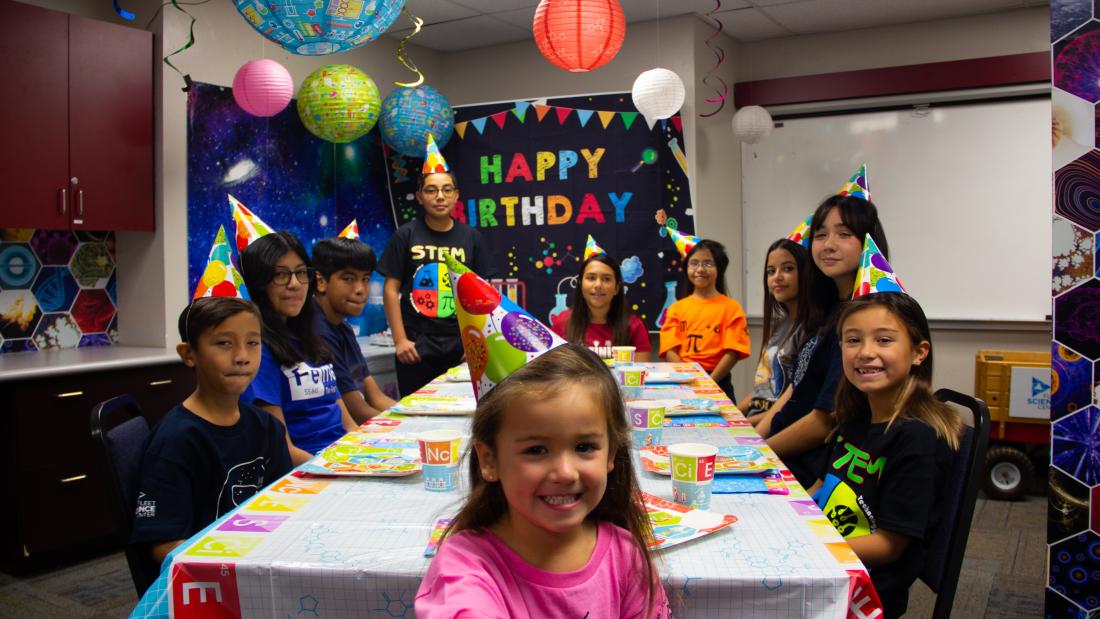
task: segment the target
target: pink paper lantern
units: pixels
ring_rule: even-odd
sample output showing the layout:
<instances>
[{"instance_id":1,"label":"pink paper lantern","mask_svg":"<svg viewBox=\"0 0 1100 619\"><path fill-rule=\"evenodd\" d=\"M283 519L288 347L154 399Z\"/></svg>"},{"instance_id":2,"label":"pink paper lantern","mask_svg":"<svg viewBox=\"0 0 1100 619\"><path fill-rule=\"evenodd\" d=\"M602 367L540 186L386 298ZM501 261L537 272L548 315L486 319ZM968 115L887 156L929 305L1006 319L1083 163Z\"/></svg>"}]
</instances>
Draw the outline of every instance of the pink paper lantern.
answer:
<instances>
[{"instance_id":1,"label":"pink paper lantern","mask_svg":"<svg viewBox=\"0 0 1100 619\"><path fill-rule=\"evenodd\" d=\"M275 115L285 109L293 96L294 90L293 81L288 71L276 61L268 59L257 59L245 63L237 72L233 81L233 96L238 105L248 113L256 116L267 117Z\"/></svg>"}]
</instances>

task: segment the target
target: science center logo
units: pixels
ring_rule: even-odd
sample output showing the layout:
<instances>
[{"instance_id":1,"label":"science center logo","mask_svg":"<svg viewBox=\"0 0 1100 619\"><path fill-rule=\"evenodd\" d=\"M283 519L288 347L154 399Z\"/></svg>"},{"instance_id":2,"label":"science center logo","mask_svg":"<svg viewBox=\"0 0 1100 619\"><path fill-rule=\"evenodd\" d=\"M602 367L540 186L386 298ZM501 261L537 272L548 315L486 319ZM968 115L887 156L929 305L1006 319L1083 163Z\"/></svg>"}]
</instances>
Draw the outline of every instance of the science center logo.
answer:
<instances>
[{"instance_id":1,"label":"science center logo","mask_svg":"<svg viewBox=\"0 0 1100 619\"><path fill-rule=\"evenodd\" d=\"M1044 382L1037 378L1031 377L1031 397L1027 398L1028 404L1044 409L1049 409L1050 403L1050 384Z\"/></svg>"}]
</instances>

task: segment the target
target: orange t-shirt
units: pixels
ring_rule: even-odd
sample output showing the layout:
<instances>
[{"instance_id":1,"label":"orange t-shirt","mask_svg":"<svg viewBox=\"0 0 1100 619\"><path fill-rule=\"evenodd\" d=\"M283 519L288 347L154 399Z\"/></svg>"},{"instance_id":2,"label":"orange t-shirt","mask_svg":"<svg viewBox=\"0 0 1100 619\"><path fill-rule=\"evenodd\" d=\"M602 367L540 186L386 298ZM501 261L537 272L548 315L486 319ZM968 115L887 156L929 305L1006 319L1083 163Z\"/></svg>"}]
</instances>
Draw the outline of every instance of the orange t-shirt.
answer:
<instances>
[{"instance_id":1,"label":"orange t-shirt","mask_svg":"<svg viewBox=\"0 0 1100 619\"><path fill-rule=\"evenodd\" d=\"M750 341L745 314L737 301L725 295L721 295L704 300L691 295L678 301L669 307L660 335L660 355L664 356L669 350L678 349L678 354L685 362L697 362L708 372L713 370L727 350L733 352L739 360L750 355Z\"/></svg>"}]
</instances>

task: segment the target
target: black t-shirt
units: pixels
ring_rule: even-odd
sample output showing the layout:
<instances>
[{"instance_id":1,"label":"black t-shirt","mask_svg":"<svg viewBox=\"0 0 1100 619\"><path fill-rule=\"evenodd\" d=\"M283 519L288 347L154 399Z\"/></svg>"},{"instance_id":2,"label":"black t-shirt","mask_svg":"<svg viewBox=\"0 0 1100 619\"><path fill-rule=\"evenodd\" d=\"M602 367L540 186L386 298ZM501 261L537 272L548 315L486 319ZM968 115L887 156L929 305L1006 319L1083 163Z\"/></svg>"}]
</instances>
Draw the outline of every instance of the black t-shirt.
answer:
<instances>
[{"instance_id":1,"label":"black t-shirt","mask_svg":"<svg viewBox=\"0 0 1100 619\"><path fill-rule=\"evenodd\" d=\"M447 267L442 258L447 252L486 280L497 275L487 246L480 233L463 222L455 220L452 228L445 232L433 231L420 216L399 227L392 236L378 263L378 270L384 277L402 280L401 310L405 329L410 333L410 339L417 334L455 334L457 330L454 301Z\"/></svg>"},{"instance_id":2,"label":"black t-shirt","mask_svg":"<svg viewBox=\"0 0 1100 619\"><path fill-rule=\"evenodd\" d=\"M869 568L869 573L888 617L900 616L906 608L909 588L921 571L924 561L924 540L940 518L940 490L945 487L953 459L953 451L928 424L913 420L898 420L887 430L887 423L852 422L842 426L830 446L822 487L814 497L826 516L845 538L867 535L881 529L910 537L910 542L900 558L893 563Z\"/></svg>"},{"instance_id":3,"label":"black t-shirt","mask_svg":"<svg viewBox=\"0 0 1100 619\"><path fill-rule=\"evenodd\" d=\"M292 469L283 424L273 416L249 404L239 402L240 420L233 426L216 426L178 404L158 423L148 441L141 463L141 476L132 539L136 543L155 543L188 538L240 504Z\"/></svg>"},{"instance_id":4,"label":"black t-shirt","mask_svg":"<svg viewBox=\"0 0 1100 619\"><path fill-rule=\"evenodd\" d=\"M792 380L792 394L785 406L773 416L771 427L772 436L788 427L815 409L832 412L835 405L835 394L837 383L842 373L841 352L834 320L830 320L822 330L807 341L798 352ZM803 486L807 487L813 484L819 477L827 450L824 444L803 454L783 458L784 463Z\"/></svg>"},{"instance_id":5,"label":"black t-shirt","mask_svg":"<svg viewBox=\"0 0 1100 619\"><path fill-rule=\"evenodd\" d=\"M366 377L370 376L370 372L355 335L350 326L343 321L336 325L329 323L319 305L314 311L315 332L321 336L332 356L332 363L337 385L338 393L342 394L363 390L363 382Z\"/></svg>"}]
</instances>

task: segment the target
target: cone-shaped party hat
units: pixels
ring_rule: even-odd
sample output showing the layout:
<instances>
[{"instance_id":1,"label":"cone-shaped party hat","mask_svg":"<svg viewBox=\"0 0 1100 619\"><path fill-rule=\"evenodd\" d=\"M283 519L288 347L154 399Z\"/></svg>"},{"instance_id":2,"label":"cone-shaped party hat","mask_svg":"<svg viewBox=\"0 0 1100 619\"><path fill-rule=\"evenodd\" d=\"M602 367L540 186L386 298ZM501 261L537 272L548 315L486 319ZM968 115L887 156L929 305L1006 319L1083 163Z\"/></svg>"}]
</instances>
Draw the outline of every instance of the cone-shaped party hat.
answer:
<instances>
[{"instance_id":1,"label":"cone-shaped party hat","mask_svg":"<svg viewBox=\"0 0 1100 619\"><path fill-rule=\"evenodd\" d=\"M493 286L448 254L445 259L450 275L461 338L465 351L475 395L479 400L506 377L546 351L566 343L565 341L497 290Z\"/></svg>"},{"instance_id":2,"label":"cone-shaped party hat","mask_svg":"<svg viewBox=\"0 0 1100 619\"><path fill-rule=\"evenodd\" d=\"M868 201L872 200L867 177L866 164L863 164L838 191L838 196L851 196L861 198Z\"/></svg>"},{"instance_id":3,"label":"cone-shaped party hat","mask_svg":"<svg viewBox=\"0 0 1100 619\"><path fill-rule=\"evenodd\" d=\"M607 252L599 245L596 242L592 235L588 235L583 256L583 260L586 260L592 256L598 254L606 254Z\"/></svg>"},{"instance_id":4,"label":"cone-shaped party hat","mask_svg":"<svg viewBox=\"0 0 1100 619\"><path fill-rule=\"evenodd\" d=\"M796 243L798 243L808 248L810 245L810 225L812 221L812 214L808 217L799 223L786 238Z\"/></svg>"},{"instance_id":5,"label":"cone-shaped party hat","mask_svg":"<svg viewBox=\"0 0 1100 619\"><path fill-rule=\"evenodd\" d=\"M859 268L857 273L852 299L869 294L880 292L906 292L893 269L868 233L865 240Z\"/></svg>"},{"instance_id":6,"label":"cone-shaped party hat","mask_svg":"<svg viewBox=\"0 0 1100 619\"><path fill-rule=\"evenodd\" d=\"M359 228L357 224L357 220L353 218L353 221L349 224L339 233L338 237L356 240L360 240Z\"/></svg>"},{"instance_id":7,"label":"cone-shaped party hat","mask_svg":"<svg viewBox=\"0 0 1100 619\"><path fill-rule=\"evenodd\" d=\"M449 168L446 161L443 157L430 131L427 135L427 142L425 155L425 159L422 170L422 174L443 173L448 172Z\"/></svg>"},{"instance_id":8,"label":"cone-shaped party hat","mask_svg":"<svg viewBox=\"0 0 1100 619\"><path fill-rule=\"evenodd\" d=\"M194 292L193 299L204 297L215 296L245 298L243 278L234 266L231 257L231 252L223 225L219 227L217 234L209 253L208 261Z\"/></svg>"},{"instance_id":9,"label":"cone-shaped party hat","mask_svg":"<svg viewBox=\"0 0 1100 619\"><path fill-rule=\"evenodd\" d=\"M234 196L227 194L229 202L233 210L233 216L236 226L236 244L239 252L243 252L245 248L260 237L273 233L273 229L255 215L238 200Z\"/></svg>"},{"instance_id":10,"label":"cone-shaped party hat","mask_svg":"<svg viewBox=\"0 0 1100 619\"><path fill-rule=\"evenodd\" d=\"M682 233L666 225L665 228L670 238L675 244L677 249L682 257L685 257L702 238Z\"/></svg>"}]
</instances>

